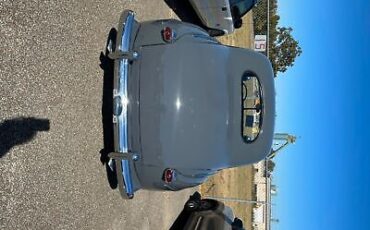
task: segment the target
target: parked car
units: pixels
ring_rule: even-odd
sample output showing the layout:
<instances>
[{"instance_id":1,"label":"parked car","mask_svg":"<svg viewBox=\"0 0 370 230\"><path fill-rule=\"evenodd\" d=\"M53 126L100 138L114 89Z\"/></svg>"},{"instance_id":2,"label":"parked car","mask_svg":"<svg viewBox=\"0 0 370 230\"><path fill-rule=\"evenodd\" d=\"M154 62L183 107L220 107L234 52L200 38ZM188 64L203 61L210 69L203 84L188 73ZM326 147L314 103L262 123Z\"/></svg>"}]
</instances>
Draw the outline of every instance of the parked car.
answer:
<instances>
[{"instance_id":1,"label":"parked car","mask_svg":"<svg viewBox=\"0 0 370 230\"><path fill-rule=\"evenodd\" d=\"M183 209L169 230L210 230L208 229L216 230L242 230L244 229L242 220L234 216L232 209L221 202L214 199L202 199L200 193L195 192L188 200L185 204Z\"/></svg>"},{"instance_id":2,"label":"parked car","mask_svg":"<svg viewBox=\"0 0 370 230\"><path fill-rule=\"evenodd\" d=\"M201 21L208 31L212 36L219 36L231 33L236 29L242 27L242 18L246 13L250 11L257 2L257 0L189 0Z\"/></svg>"},{"instance_id":3,"label":"parked car","mask_svg":"<svg viewBox=\"0 0 370 230\"><path fill-rule=\"evenodd\" d=\"M132 198L135 191L141 188L174 191L199 185L212 175L222 169L250 164L260 160L270 153L273 136L275 112L275 93L272 67L268 59L263 55L251 50L223 45L202 29L194 25L171 19L143 22L137 22L132 11L126 10L121 14L116 41L110 41L108 47L108 57L114 60L113 119L114 141L114 152L109 154L111 168L116 171L120 191L123 197ZM253 122L246 122L247 116L255 116Z\"/></svg>"}]
</instances>

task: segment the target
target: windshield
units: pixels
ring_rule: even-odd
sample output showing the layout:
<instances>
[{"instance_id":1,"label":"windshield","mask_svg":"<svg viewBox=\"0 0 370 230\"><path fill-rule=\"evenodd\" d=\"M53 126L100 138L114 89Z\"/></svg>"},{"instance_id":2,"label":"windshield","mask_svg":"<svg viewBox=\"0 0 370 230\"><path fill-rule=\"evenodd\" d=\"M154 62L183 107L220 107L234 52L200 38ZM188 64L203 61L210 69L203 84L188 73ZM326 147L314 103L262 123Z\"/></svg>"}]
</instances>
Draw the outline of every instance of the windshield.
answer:
<instances>
[{"instance_id":1,"label":"windshield","mask_svg":"<svg viewBox=\"0 0 370 230\"><path fill-rule=\"evenodd\" d=\"M243 16L255 5L256 1L257 0L231 0L230 3L230 8L233 9L232 12L235 12L237 18L241 18ZM238 10L235 10L236 9Z\"/></svg>"},{"instance_id":2,"label":"windshield","mask_svg":"<svg viewBox=\"0 0 370 230\"><path fill-rule=\"evenodd\" d=\"M261 126L262 122L262 111L263 109L260 83L259 82L257 77L247 72L242 78L242 134L243 138L247 143L252 142L257 138L260 131Z\"/></svg>"}]
</instances>

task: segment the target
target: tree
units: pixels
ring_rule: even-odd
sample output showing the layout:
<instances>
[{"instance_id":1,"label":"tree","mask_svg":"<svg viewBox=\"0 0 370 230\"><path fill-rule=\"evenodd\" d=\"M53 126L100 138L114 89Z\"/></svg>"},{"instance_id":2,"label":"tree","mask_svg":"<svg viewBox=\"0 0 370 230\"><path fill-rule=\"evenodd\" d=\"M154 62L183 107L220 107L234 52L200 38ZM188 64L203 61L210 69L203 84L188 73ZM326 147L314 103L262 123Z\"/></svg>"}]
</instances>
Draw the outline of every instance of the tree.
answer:
<instances>
[{"instance_id":1,"label":"tree","mask_svg":"<svg viewBox=\"0 0 370 230\"><path fill-rule=\"evenodd\" d=\"M276 39L272 46L270 46L270 59L272 63L274 72L276 77L278 72L285 72L288 67L293 67L296 57L300 56L302 52L301 48L298 43L293 37L291 33L293 28L289 27L277 27L277 34Z\"/></svg>"}]
</instances>

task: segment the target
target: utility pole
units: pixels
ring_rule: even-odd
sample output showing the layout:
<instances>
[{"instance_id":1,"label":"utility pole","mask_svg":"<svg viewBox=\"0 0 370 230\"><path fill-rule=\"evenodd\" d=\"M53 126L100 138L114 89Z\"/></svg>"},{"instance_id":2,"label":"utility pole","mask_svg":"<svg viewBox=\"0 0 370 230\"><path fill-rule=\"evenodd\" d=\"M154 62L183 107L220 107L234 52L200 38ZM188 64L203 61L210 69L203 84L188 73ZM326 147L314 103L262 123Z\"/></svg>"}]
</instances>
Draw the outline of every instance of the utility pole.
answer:
<instances>
[{"instance_id":1,"label":"utility pole","mask_svg":"<svg viewBox=\"0 0 370 230\"><path fill-rule=\"evenodd\" d=\"M271 150L271 152L267 157L267 159L271 159L275 157L279 151L280 152L283 149L290 144L294 144L296 140L296 136L285 133L278 133L274 134L274 141L279 143L273 144L279 147L276 148Z\"/></svg>"},{"instance_id":2,"label":"utility pole","mask_svg":"<svg viewBox=\"0 0 370 230\"><path fill-rule=\"evenodd\" d=\"M243 203L254 204L264 204L271 205L271 203L269 203L266 201L257 201L242 199L237 198L221 197L205 196L203 196L207 199L213 199L223 201L227 201Z\"/></svg>"},{"instance_id":3,"label":"utility pole","mask_svg":"<svg viewBox=\"0 0 370 230\"><path fill-rule=\"evenodd\" d=\"M270 7L269 4L270 6L269 0L267 0L267 50L266 48L267 54L267 58L269 58L269 50L270 50L269 46L270 40L269 36L270 24L270 15L269 11Z\"/></svg>"}]
</instances>

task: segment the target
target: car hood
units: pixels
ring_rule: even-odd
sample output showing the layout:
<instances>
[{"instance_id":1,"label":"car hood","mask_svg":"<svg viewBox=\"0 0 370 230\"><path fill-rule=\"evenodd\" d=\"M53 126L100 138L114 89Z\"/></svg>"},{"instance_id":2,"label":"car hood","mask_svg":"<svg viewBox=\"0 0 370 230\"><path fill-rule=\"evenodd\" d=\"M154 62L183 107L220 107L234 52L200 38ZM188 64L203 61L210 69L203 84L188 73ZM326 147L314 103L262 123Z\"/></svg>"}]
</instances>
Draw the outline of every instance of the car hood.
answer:
<instances>
[{"instance_id":1,"label":"car hood","mask_svg":"<svg viewBox=\"0 0 370 230\"><path fill-rule=\"evenodd\" d=\"M262 136L257 139L267 140L260 143L258 151L252 151L252 145L243 143L241 136L241 77L246 70L258 67L263 69L267 67L268 71L255 71L268 76L272 66L260 55L243 49L232 48L216 44L201 44L195 43L175 44L171 45L142 47L140 51L140 126L142 159L144 164L159 165L171 167L206 168L225 168L254 162L263 158L268 152L271 146L268 140ZM267 119L267 123L271 123L271 119Z\"/></svg>"}]
</instances>

